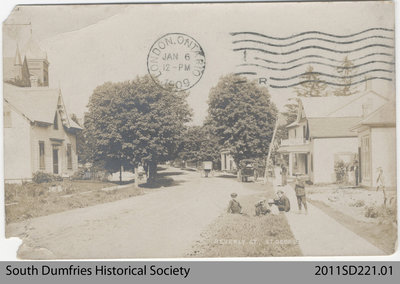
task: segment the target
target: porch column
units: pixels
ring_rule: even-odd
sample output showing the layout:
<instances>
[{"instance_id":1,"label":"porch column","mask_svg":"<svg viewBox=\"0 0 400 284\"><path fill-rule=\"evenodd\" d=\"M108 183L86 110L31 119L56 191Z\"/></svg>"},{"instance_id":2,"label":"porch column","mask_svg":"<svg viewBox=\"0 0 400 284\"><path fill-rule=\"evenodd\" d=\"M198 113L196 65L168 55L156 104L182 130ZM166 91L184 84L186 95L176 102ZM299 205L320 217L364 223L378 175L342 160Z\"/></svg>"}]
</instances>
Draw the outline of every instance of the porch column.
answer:
<instances>
[{"instance_id":1,"label":"porch column","mask_svg":"<svg viewBox=\"0 0 400 284\"><path fill-rule=\"evenodd\" d=\"M288 170L289 176L292 176L293 175L292 170L293 172L293 153L289 153L289 163Z\"/></svg>"}]
</instances>

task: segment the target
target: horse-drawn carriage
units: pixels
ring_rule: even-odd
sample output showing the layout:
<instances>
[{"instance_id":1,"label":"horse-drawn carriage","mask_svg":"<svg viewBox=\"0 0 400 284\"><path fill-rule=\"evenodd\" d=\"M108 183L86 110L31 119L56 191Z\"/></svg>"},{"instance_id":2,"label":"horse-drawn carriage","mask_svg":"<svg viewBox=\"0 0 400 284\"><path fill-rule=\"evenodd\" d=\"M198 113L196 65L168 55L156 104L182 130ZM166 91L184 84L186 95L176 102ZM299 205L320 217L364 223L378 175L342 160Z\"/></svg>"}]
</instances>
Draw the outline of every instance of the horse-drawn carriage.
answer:
<instances>
[{"instance_id":1,"label":"horse-drawn carriage","mask_svg":"<svg viewBox=\"0 0 400 284\"><path fill-rule=\"evenodd\" d=\"M249 159L245 159L240 162L241 164L240 171L239 169L238 175L239 181L244 182L248 182L252 177L255 182L257 180L258 176L257 166L257 162L255 160Z\"/></svg>"}]
</instances>

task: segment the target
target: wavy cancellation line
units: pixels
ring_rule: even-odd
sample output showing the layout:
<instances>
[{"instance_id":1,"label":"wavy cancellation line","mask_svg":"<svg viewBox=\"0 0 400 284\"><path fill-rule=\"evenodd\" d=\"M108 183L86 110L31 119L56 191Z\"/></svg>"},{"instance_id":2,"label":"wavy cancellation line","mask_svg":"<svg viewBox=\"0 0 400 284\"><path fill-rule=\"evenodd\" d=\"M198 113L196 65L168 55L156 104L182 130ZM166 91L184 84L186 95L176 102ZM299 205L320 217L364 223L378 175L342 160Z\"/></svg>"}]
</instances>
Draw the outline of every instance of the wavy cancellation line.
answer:
<instances>
[{"instance_id":1,"label":"wavy cancellation line","mask_svg":"<svg viewBox=\"0 0 400 284\"><path fill-rule=\"evenodd\" d=\"M394 73L393 72L392 70L380 69L373 69L367 71L352 75L348 76L339 76L321 72L304 72L304 73L289 77L283 78L270 77L269 79L277 81L286 81L291 80L307 75L316 75L328 77L338 79L350 79L368 74L374 72Z\"/></svg>"},{"instance_id":2,"label":"wavy cancellation line","mask_svg":"<svg viewBox=\"0 0 400 284\"><path fill-rule=\"evenodd\" d=\"M257 73L255 72L238 72L234 73L234 75L257 75Z\"/></svg>"},{"instance_id":3,"label":"wavy cancellation line","mask_svg":"<svg viewBox=\"0 0 400 284\"><path fill-rule=\"evenodd\" d=\"M370 80L379 80L392 81L392 79L391 78L383 77L370 77L359 81L350 83L351 84L344 84L332 82L321 80L308 80L300 81L300 82L288 85L270 85L272 84L268 85L273 88L289 88L297 86L301 84L308 83L324 83L328 85L344 87L360 84Z\"/></svg>"},{"instance_id":4,"label":"wavy cancellation line","mask_svg":"<svg viewBox=\"0 0 400 284\"><path fill-rule=\"evenodd\" d=\"M243 35L253 35L275 40L283 40L292 39L301 36L310 34L314 34L332 37L337 38L348 38L360 35L371 31L390 32L394 32L394 30L392 29L374 27L376 28L372 28L368 29L355 33L347 35L338 35L317 31L308 31L299 33L291 36L285 37L275 37L258 33L254 32L235 32L231 33L232 36Z\"/></svg>"},{"instance_id":5,"label":"wavy cancellation line","mask_svg":"<svg viewBox=\"0 0 400 284\"><path fill-rule=\"evenodd\" d=\"M296 62L306 58L316 58L326 60L333 62L342 63L343 61L344 60L339 60L319 55L306 55L301 57L287 61L274 61L258 57L254 57L254 59L259 60L261 60L267 63L276 64L288 64ZM385 56L393 58L393 54L387 53L372 53L356 58L349 58L349 61L350 60L354 63L359 60L374 56ZM394 62L383 61L379 62L382 63L394 65Z\"/></svg>"},{"instance_id":6,"label":"wavy cancellation line","mask_svg":"<svg viewBox=\"0 0 400 284\"><path fill-rule=\"evenodd\" d=\"M345 41L343 42L337 41L321 38L314 37L312 38L306 38L289 43L285 44L275 44L263 41L248 39L236 40L232 42L233 44L246 43L255 43L269 46L274 47L286 47L298 44L304 42L313 40L326 42L334 44L343 44L345 45L352 44L375 38L381 39L394 40L394 38L382 36L379 36L375 35L377 36L372 36L359 39L350 41Z\"/></svg>"},{"instance_id":7,"label":"wavy cancellation line","mask_svg":"<svg viewBox=\"0 0 400 284\"><path fill-rule=\"evenodd\" d=\"M353 69L368 65L380 63L388 64L392 64L390 62L375 60L377 61L370 61L360 64L347 67L344 67L336 65L328 64L317 61L310 61L299 64L285 68L279 68L266 66L255 63L245 63L237 65L238 66L248 66L257 67L270 70L277 71L286 71L290 70L307 65L312 65L312 64L330 67L334 68L349 69Z\"/></svg>"},{"instance_id":8,"label":"wavy cancellation line","mask_svg":"<svg viewBox=\"0 0 400 284\"><path fill-rule=\"evenodd\" d=\"M313 49L318 49L327 51L335 53L347 54L360 51L365 49L378 47L381 48L385 48L392 49L395 47L383 44L371 44L359 48L348 50L337 50L315 45L309 46L304 46L300 48L293 50L285 52L275 52L260 48L250 47L248 47L234 48L233 51L250 51L248 50L255 51L275 55L287 55L302 51L302 50Z\"/></svg>"}]
</instances>

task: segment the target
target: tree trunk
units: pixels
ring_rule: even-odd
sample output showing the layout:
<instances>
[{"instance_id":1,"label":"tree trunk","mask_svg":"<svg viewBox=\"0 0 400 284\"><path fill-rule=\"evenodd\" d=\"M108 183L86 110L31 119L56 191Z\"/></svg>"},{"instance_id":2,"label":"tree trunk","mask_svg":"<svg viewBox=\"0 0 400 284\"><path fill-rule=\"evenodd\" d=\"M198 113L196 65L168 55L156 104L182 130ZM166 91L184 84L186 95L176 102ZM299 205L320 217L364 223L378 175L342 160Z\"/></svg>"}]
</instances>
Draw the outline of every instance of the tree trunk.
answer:
<instances>
[{"instance_id":1,"label":"tree trunk","mask_svg":"<svg viewBox=\"0 0 400 284\"><path fill-rule=\"evenodd\" d=\"M122 183L122 166L120 163L120 171L119 180L121 181L119 181L121 185Z\"/></svg>"},{"instance_id":2,"label":"tree trunk","mask_svg":"<svg viewBox=\"0 0 400 284\"><path fill-rule=\"evenodd\" d=\"M157 163L155 162L148 162L148 179L149 181L153 181L154 180L157 173Z\"/></svg>"}]
</instances>

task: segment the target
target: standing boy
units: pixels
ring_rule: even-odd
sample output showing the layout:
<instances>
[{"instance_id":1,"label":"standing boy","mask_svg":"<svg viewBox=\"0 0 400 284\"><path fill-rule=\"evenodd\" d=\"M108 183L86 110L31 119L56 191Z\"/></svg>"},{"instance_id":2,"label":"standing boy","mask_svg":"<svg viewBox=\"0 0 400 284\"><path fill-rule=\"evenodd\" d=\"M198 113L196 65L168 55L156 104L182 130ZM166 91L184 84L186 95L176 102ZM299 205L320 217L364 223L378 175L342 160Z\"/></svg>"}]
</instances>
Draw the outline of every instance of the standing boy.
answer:
<instances>
[{"instance_id":1,"label":"standing boy","mask_svg":"<svg viewBox=\"0 0 400 284\"><path fill-rule=\"evenodd\" d=\"M307 204L306 200L305 185L304 181L303 181L298 177L296 177L295 191L297 199L299 211L300 213L302 209L302 204L304 205L305 213L308 214Z\"/></svg>"}]
</instances>

